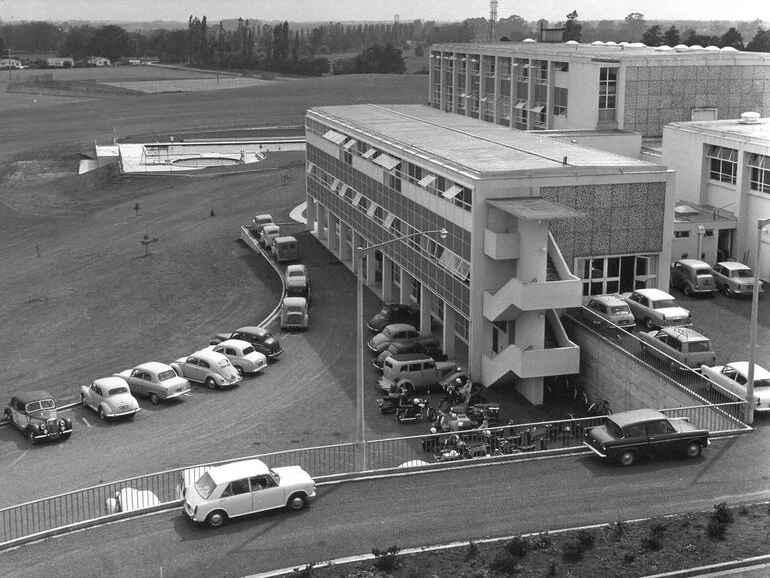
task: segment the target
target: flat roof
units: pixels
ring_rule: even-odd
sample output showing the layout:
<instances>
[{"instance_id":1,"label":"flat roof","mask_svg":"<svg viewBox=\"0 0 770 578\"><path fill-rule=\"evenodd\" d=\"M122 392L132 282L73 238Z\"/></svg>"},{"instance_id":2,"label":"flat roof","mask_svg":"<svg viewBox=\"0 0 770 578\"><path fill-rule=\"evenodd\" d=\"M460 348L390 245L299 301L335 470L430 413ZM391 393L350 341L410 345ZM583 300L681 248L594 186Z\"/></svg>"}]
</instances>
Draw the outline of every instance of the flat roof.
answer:
<instances>
[{"instance_id":1,"label":"flat roof","mask_svg":"<svg viewBox=\"0 0 770 578\"><path fill-rule=\"evenodd\" d=\"M562 174L616 174L624 170L639 172L668 172L667 167L597 149L561 141L535 131L527 132L443 111L424 105L387 105L362 104L311 108L307 114L348 129L359 132L382 144L374 145L383 148L389 144L393 154L413 155L475 177L491 174L508 173L530 176L535 172L558 176Z\"/></svg>"},{"instance_id":2,"label":"flat roof","mask_svg":"<svg viewBox=\"0 0 770 578\"><path fill-rule=\"evenodd\" d=\"M730 119L703 121L677 122L668 123L665 128L725 138L730 138L744 142L750 142L764 146L770 146L770 118L759 118L759 122L753 123L742 122L738 119Z\"/></svg>"},{"instance_id":3,"label":"flat roof","mask_svg":"<svg viewBox=\"0 0 770 578\"><path fill-rule=\"evenodd\" d=\"M558 219L585 217L584 213L545 199L528 197L529 198L507 199L493 199L487 200L488 204L504 211L509 214L525 220Z\"/></svg>"},{"instance_id":4,"label":"flat roof","mask_svg":"<svg viewBox=\"0 0 770 578\"><path fill-rule=\"evenodd\" d=\"M444 43L432 45L431 51L492 54L522 58L548 59L561 58L568 60L604 60L628 63L641 66L673 64L682 65L701 63L705 60L714 65L735 65L770 64L770 54L764 53L720 49L716 47L693 49L679 45L668 50L662 47L652 47L641 45L634 46L614 44L577 44L534 42L480 42L478 43Z\"/></svg>"}]
</instances>

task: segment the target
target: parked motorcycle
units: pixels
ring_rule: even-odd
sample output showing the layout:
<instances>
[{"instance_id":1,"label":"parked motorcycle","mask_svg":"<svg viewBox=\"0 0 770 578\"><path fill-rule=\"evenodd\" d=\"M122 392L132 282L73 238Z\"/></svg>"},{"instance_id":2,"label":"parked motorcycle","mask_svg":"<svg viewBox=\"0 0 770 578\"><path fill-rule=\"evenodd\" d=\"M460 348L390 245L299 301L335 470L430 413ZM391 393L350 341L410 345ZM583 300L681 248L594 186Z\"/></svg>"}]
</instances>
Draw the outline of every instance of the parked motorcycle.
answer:
<instances>
[{"instance_id":1,"label":"parked motorcycle","mask_svg":"<svg viewBox=\"0 0 770 578\"><path fill-rule=\"evenodd\" d=\"M412 398L411 404L401 406L396 409L396 417L400 423L408 423L420 421L427 417L431 421L435 421L438 417L435 409L431 407L428 399L416 398Z\"/></svg>"},{"instance_id":2,"label":"parked motorcycle","mask_svg":"<svg viewBox=\"0 0 770 578\"><path fill-rule=\"evenodd\" d=\"M476 457L483 457L491 455L487 437L483 435L466 435L454 434L444 440L434 458L437 462L458 460L463 459L470 459Z\"/></svg>"}]
</instances>

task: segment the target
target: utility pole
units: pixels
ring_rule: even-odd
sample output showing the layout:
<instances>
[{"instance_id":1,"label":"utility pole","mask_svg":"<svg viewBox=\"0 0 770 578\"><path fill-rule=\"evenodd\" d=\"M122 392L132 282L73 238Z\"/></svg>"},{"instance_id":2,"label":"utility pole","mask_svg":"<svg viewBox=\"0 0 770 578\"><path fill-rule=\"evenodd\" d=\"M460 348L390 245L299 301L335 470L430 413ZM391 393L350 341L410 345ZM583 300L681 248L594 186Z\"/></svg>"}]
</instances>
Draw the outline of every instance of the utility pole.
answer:
<instances>
[{"instance_id":1,"label":"utility pole","mask_svg":"<svg viewBox=\"0 0 770 578\"><path fill-rule=\"evenodd\" d=\"M489 18L488 39L489 42L493 42L497 37L497 16L498 0L490 0L490 14Z\"/></svg>"}]
</instances>

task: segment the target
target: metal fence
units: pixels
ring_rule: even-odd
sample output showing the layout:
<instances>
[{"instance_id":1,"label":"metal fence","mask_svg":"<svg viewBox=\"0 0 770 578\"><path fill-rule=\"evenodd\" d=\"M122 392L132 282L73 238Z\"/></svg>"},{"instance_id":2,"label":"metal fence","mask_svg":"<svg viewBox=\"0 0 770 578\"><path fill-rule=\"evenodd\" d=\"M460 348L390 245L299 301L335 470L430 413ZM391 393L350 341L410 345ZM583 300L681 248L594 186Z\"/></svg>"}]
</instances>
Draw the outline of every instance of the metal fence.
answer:
<instances>
[{"instance_id":1,"label":"metal fence","mask_svg":"<svg viewBox=\"0 0 770 578\"><path fill-rule=\"evenodd\" d=\"M545 422L516 424L511 423L481 430L470 430L368 441L365 445L369 472L395 470L402 468L442 468L462 460L481 461L515 459L535 454L546 455L572 451L582 446L582 438L586 429L603 423L607 416L599 416ZM207 468L248 458L244 457L220 462L177 469L122 480L19 505L0 510L0 549L28 541L109 520L181 504L180 484L186 470L194 479ZM356 443L297 449L251 456L262 460L271 467L300 465L318 481L356 473ZM671 417L685 417L695 424L717 434L736 433L751 429L733 415L739 415L744 402L731 402L723 404L686 407L661 410Z\"/></svg>"}]
</instances>

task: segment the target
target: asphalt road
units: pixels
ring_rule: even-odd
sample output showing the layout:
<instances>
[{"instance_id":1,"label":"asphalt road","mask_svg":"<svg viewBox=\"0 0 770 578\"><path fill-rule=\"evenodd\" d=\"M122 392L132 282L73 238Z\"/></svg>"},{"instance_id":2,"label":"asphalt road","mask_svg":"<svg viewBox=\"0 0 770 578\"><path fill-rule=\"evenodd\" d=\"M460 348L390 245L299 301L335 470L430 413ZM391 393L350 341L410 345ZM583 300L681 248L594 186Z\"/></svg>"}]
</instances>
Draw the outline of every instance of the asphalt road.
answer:
<instances>
[{"instance_id":1,"label":"asphalt road","mask_svg":"<svg viewBox=\"0 0 770 578\"><path fill-rule=\"evenodd\" d=\"M217 531L192 524L180 510L142 517L61 536L3 553L1 576L51 575L62 576L170 576L240 576L368 552L374 547L384 548L394 544L401 548L556 529L688 511L709 510L715 503L765 500L770 498L767 466L753 457L764 455L770 448L770 438L765 430L758 435L716 440L698 460L674 459L646 462L631 468L604 465L590 454L504 464L320 486L317 498L308 509L297 513L278 512L235 520Z\"/></svg>"}]
</instances>

